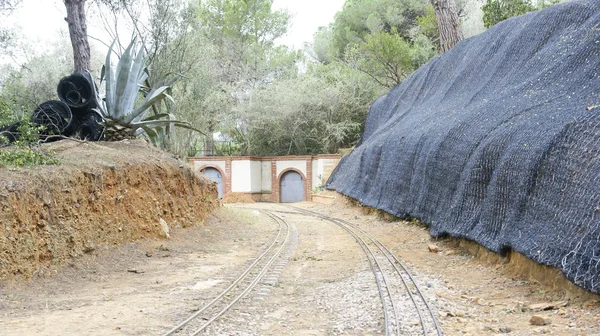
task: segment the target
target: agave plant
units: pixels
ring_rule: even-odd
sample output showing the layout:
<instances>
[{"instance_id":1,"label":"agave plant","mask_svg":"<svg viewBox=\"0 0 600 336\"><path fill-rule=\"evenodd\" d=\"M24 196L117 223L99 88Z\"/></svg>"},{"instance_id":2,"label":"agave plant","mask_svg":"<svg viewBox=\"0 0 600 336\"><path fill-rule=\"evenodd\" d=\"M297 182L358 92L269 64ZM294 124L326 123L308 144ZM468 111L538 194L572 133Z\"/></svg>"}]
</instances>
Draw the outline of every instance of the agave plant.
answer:
<instances>
[{"instance_id":1,"label":"agave plant","mask_svg":"<svg viewBox=\"0 0 600 336\"><path fill-rule=\"evenodd\" d=\"M148 76L143 45L137 43L134 38L119 59L116 69L111 68L110 59L113 52L114 43L110 46L101 75L101 81L105 80L106 93L103 106L100 110L103 118L102 124L105 128L104 138L107 142L133 138L145 132L155 145L170 126L177 126L195 130L189 123L179 121L170 113L158 113L148 116L149 111L165 99L173 100L168 93L171 86L180 76L175 76L170 79L160 81L158 85L149 88L144 85Z\"/></svg>"}]
</instances>

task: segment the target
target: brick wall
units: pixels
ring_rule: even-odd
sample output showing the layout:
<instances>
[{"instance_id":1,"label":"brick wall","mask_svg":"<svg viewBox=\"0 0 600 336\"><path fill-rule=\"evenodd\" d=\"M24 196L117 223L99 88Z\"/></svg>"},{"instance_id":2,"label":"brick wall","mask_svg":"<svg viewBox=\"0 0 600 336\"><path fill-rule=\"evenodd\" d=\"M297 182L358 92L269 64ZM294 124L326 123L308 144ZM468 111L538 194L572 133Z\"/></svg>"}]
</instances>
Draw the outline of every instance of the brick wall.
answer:
<instances>
[{"instance_id":1,"label":"brick wall","mask_svg":"<svg viewBox=\"0 0 600 336\"><path fill-rule=\"evenodd\" d=\"M288 161L304 161L306 164L306 172L299 171L295 168L291 168L282 172L282 176L286 172L291 170L299 173L303 176L304 182L304 197L306 201L310 201L313 181L313 160L320 159L339 159L339 155L321 155L317 157L309 156L262 157L212 157L190 158L187 160L193 165L195 161L201 161L205 163L204 167L211 167L210 162L225 161L225 170L223 176L223 194L225 195L232 192L232 161L239 160L245 160L266 162L270 162L271 178L271 193L248 193L254 199L258 201L269 202L274 202L278 203L280 200L280 176L277 176L277 163Z\"/></svg>"}]
</instances>

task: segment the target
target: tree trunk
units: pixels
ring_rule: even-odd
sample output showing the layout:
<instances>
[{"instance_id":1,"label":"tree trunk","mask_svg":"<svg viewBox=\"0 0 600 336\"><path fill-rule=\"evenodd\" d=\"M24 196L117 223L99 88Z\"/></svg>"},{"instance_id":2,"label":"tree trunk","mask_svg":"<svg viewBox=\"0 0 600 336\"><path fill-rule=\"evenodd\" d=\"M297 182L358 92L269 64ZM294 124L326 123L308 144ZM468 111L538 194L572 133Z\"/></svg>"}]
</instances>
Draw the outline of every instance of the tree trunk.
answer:
<instances>
[{"instance_id":1,"label":"tree trunk","mask_svg":"<svg viewBox=\"0 0 600 336\"><path fill-rule=\"evenodd\" d=\"M446 52L458 43L464 38L462 31L460 29L460 24L456 8L455 0L434 0L434 7L436 19L438 25L441 51Z\"/></svg>"},{"instance_id":2,"label":"tree trunk","mask_svg":"<svg viewBox=\"0 0 600 336\"><path fill-rule=\"evenodd\" d=\"M65 19L68 24L70 37L73 49L74 61L74 71L84 71L90 69L90 49L88 40L86 19L85 12L85 0L63 0L67 11L67 16Z\"/></svg>"}]
</instances>

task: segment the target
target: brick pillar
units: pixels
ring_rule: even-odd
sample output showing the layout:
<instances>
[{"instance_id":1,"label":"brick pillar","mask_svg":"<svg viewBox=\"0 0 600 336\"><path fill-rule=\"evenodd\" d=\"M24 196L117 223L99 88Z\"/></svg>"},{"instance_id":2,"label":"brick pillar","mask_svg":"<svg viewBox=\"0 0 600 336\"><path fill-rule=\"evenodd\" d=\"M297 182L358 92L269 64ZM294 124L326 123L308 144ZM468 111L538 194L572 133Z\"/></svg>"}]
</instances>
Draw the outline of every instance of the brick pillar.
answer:
<instances>
[{"instance_id":1,"label":"brick pillar","mask_svg":"<svg viewBox=\"0 0 600 336\"><path fill-rule=\"evenodd\" d=\"M231 165L232 160L229 158L227 158L225 164L225 173L224 190L224 194L226 194L231 193L232 189L232 178Z\"/></svg>"},{"instance_id":2,"label":"brick pillar","mask_svg":"<svg viewBox=\"0 0 600 336\"><path fill-rule=\"evenodd\" d=\"M276 161L272 160L271 163L271 178L272 182L271 195L271 201L277 203L281 202L280 201L280 187L279 182L277 178L277 166Z\"/></svg>"}]
</instances>

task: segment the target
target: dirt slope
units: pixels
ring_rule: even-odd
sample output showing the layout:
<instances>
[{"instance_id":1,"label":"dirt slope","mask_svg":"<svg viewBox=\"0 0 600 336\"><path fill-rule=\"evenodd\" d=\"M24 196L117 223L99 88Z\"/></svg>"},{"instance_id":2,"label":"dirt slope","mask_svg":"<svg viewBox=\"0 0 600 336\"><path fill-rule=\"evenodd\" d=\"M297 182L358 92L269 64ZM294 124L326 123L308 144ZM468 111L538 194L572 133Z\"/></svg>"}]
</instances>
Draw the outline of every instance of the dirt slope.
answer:
<instances>
[{"instance_id":1,"label":"dirt slope","mask_svg":"<svg viewBox=\"0 0 600 336\"><path fill-rule=\"evenodd\" d=\"M217 193L214 183L194 173L182 162L142 141L111 143L80 143L69 140L46 145L46 149L54 151L61 161L59 165L10 170L6 168L0 168L0 280L9 280L53 273L69 259L94 251L100 245L111 245L136 240L143 237L158 237L168 235L168 227L187 227L202 222L208 213L218 206Z\"/></svg>"}]
</instances>

